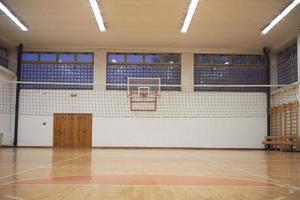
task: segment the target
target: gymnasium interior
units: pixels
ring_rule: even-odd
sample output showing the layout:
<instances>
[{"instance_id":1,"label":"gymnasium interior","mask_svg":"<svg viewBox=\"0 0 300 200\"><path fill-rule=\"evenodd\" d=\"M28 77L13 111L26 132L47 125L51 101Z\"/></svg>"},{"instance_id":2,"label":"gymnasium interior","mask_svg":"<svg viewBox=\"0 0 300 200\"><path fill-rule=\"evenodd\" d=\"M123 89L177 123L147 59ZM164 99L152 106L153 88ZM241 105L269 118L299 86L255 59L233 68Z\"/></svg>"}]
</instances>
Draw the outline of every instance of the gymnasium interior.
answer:
<instances>
[{"instance_id":1,"label":"gymnasium interior","mask_svg":"<svg viewBox=\"0 0 300 200\"><path fill-rule=\"evenodd\" d=\"M300 0L89 0L0 0L0 200L11 200L198 200L202 199L247 200L300 200L299 90L300 68Z\"/></svg>"}]
</instances>

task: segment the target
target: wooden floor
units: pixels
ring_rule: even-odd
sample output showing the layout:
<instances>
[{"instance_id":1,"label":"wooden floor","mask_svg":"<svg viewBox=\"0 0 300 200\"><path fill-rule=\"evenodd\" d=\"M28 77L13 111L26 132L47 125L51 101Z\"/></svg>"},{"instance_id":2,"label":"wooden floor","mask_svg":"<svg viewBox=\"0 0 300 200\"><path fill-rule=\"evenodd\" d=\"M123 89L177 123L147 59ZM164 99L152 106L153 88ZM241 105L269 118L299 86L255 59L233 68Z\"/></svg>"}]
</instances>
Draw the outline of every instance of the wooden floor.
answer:
<instances>
[{"instance_id":1,"label":"wooden floor","mask_svg":"<svg viewBox=\"0 0 300 200\"><path fill-rule=\"evenodd\" d=\"M113 149L74 150L70 149L60 149L0 148L0 199L35 200L47 199L72 200L82 199L89 200L127 200L131 199L138 200L175 200L224 199L228 200L257 199L273 199L278 200L289 199L300 200L300 153L291 153L256 151L202 150L158 150Z\"/></svg>"}]
</instances>

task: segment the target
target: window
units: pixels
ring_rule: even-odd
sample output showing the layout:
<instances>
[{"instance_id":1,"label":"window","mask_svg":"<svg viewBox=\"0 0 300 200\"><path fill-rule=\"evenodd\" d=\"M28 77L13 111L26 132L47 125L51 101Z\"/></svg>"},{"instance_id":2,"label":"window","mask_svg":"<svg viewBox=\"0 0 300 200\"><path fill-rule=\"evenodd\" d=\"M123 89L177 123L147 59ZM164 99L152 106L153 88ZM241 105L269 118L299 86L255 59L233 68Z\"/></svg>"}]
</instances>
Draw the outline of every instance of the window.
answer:
<instances>
[{"instance_id":1,"label":"window","mask_svg":"<svg viewBox=\"0 0 300 200\"><path fill-rule=\"evenodd\" d=\"M59 62L75 62L75 54L69 53L63 53L59 54Z\"/></svg>"},{"instance_id":2,"label":"window","mask_svg":"<svg viewBox=\"0 0 300 200\"><path fill-rule=\"evenodd\" d=\"M210 61L210 56L208 55L196 55L194 58L194 63L196 63L202 65L209 65Z\"/></svg>"},{"instance_id":3,"label":"window","mask_svg":"<svg viewBox=\"0 0 300 200\"><path fill-rule=\"evenodd\" d=\"M38 61L38 54L36 53L23 53L22 56L22 61L30 62L34 62Z\"/></svg>"},{"instance_id":4,"label":"window","mask_svg":"<svg viewBox=\"0 0 300 200\"><path fill-rule=\"evenodd\" d=\"M171 63L169 64L178 63L179 65L180 61L180 57L177 55L164 55L163 58L163 62L166 63Z\"/></svg>"},{"instance_id":5,"label":"window","mask_svg":"<svg viewBox=\"0 0 300 200\"><path fill-rule=\"evenodd\" d=\"M218 55L196 54L194 57L195 62L194 71L194 84L197 85L261 85L266 84L266 73L265 60L264 56L258 55L259 56L236 55ZM241 88L222 88L207 88L195 87L194 90L197 91L201 91L205 90L212 91L241 91ZM242 88L242 91L256 91L254 92L264 91L264 89L258 88Z\"/></svg>"},{"instance_id":6,"label":"window","mask_svg":"<svg viewBox=\"0 0 300 200\"><path fill-rule=\"evenodd\" d=\"M0 65L6 68L8 68L8 55L9 57L8 53L8 50L6 48L0 47Z\"/></svg>"},{"instance_id":7,"label":"window","mask_svg":"<svg viewBox=\"0 0 300 200\"><path fill-rule=\"evenodd\" d=\"M57 60L57 55L53 53L44 53L40 54L40 61L45 62L56 62Z\"/></svg>"},{"instance_id":8,"label":"window","mask_svg":"<svg viewBox=\"0 0 300 200\"><path fill-rule=\"evenodd\" d=\"M259 55L253 55L255 56L250 56L250 64L253 65L265 65L266 63L266 61L265 56Z\"/></svg>"},{"instance_id":9,"label":"window","mask_svg":"<svg viewBox=\"0 0 300 200\"><path fill-rule=\"evenodd\" d=\"M21 81L34 82L42 82L65 83L93 83L93 63L87 61L90 61L90 57L93 57L93 54L89 53L85 54L81 53L75 54L77 53L23 53L22 57L21 72ZM40 84L42 85L34 84L22 84L21 87L23 89L92 89L92 86L82 85L52 85ZM82 60L86 61L85 63L74 60L77 55L77 60ZM80 55L85 55L85 58L80 57ZM57 61L57 54L59 59L62 59Z\"/></svg>"},{"instance_id":10,"label":"window","mask_svg":"<svg viewBox=\"0 0 300 200\"><path fill-rule=\"evenodd\" d=\"M195 54L194 57L194 62L195 66L217 66L215 65L222 66L230 66L234 65L251 66L265 67L266 63L266 61L265 56L261 55L226 55L206 54Z\"/></svg>"},{"instance_id":11,"label":"window","mask_svg":"<svg viewBox=\"0 0 300 200\"><path fill-rule=\"evenodd\" d=\"M138 54L127 54L127 62L130 63L143 63L143 56Z\"/></svg>"},{"instance_id":12,"label":"window","mask_svg":"<svg viewBox=\"0 0 300 200\"><path fill-rule=\"evenodd\" d=\"M232 61L233 64L236 65L246 65L247 63L247 56L233 56Z\"/></svg>"},{"instance_id":13,"label":"window","mask_svg":"<svg viewBox=\"0 0 300 200\"><path fill-rule=\"evenodd\" d=\"M278 75L278 84L290 84L295 82L298 81L297 59L297 44L295 44L285 49L279 53L277 55Z\"/></svg>"},{"instance_id":14,"label":"window","mask_svg":"<svg viewBox=\"0 0 300 200\"><path fill-rule=\"evenodd\" d=\"M220 65L227 65L231 63L231 57L226 55L214 55L216 56L211 56L213 64Z\"/></svg>"},{"instance_id":15,"label":"window","mask_svg":"<svg viewBox=\"0 0 300 200\"><path fill-rule=\"evenodd\" d=\"M125 55L123 54L109 54L108 57L108 62L111 63L124 63L125 61Z\"/></svg>"},{"instance_id":16,"label":"window","mask_svg":"<svg viewBox=\"0 0 300 200\"><path fill-rule=\"evenodd\" d=\"M94 58L92 53L88 53L82 54L84 53L80 53L78 54L77 55L77 60L78 62L89 63L93 63Z\"/></svg>"},{"instance_id":17,"label":"window","mask_svg":"<svg viewBox=\"0 0 300 200\"><path fill-rule=\"evenodd\" d=\"M180 59L180 54L118 54L113 53L108 55L108 60L106 74L106 80L107 84L127 84L128 78L160 78L161 82L161 89L166 91L167 90L180 90L180 87L168 87L163 85L181 85L181 67L179 63ZM125 86L107 86L107 90L125 90L128 88ZM126 61L119 55L121 55L127 58ZM112 62L113 58L116 62Z\"/></svg>"},{"instance_id":18,"label":"window","mask_svg":"<svg viewBox=\"0 0 300 200\"><path fill-rule=\"evenodd\" d=\"M152 54L154 55L145 55L145 63L149 64L160 63L161 61L161 59L160 55L156 55Z\"/></svg>"}]
</instances>

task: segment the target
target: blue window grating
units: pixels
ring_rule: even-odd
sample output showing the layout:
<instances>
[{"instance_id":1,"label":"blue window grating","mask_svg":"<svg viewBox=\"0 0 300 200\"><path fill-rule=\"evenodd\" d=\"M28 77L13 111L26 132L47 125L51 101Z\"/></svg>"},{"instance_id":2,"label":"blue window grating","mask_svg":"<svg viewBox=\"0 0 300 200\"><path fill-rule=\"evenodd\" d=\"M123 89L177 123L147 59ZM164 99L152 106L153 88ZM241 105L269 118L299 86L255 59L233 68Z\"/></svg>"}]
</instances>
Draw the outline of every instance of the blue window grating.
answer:
<instances>
[{"instance_id":1,"label":"blue window grating","mask_svg":"<svg viewBox=\"0 0 300 200\"><path fill-rule=\"evenodd\" d=\"M262 85L266 84L266 68L262 67L214 67L208 66L210 67L194 67L194 84L197 85ZM209 90L210 91L264 91L264 88L211 88L195 87L194 90L197 91Z\"/></svg>"},{"instance_id":2,"label":"blue window grating","mask_svg":"<svg viewBox=\"0 0 300 200\"><path fill-rule=\"evenodd\" d=\"M161 85L181 85L181 69L179 65L173 66L161 66L157 65L153 66L149 66L145 65L146 66L126 65L107 65L106 78L108 84L127 84L128 78L161 78ZM125 90L128 88L125 86L107 86L107 90ZM173 87L161 86L161 90L168 91L172 90L176 91L180 90L180 87Z\"/></svg>"},{"instance_id":3,"label":"blue window grating","mask_svg":"<svg viewBox=\"0 0 300 200\"><path fill-rule=\"evenodd\" d=\"M21 75L21 81L26 82L42 82L65 83L79 83L88 84L93 83L94 71L93 57L93 53L76 53L34 52L25 52L22 54ZM22 89L93 89L93 85L65 85L43 84L28 84L24 83L20 85Z\"/></svg>"},{"instance_id":4,"label":"blue window grating","mask_svg":"<svg viewBox=\"0 0 300 200\"><path fill-rule=\"evenodd\" d=\"M194 54L194 84L197 85L263 85L267 83L266 76L266 70L265 66L266 62L265 56L261 55L228 55L206 54ZM265 88L247 88L219 87L206 87L208 88L200 87L195 87L194 90L197 91L239 91L243 92L252 91L256 92L265 91Z\"/></svg>"},{"instance_id":5,"label":"blue window grating","mask_svg":"<svg viewBox=\"0 0 300 200\"><path fill-rule=\"evenodd\" d=\"M21 81L30 82L44 82L65 83L93 83L93 64L35 64L23 63L21 69ZM45 84L37 85L32 85L22 84L21 87L23 89L92 89L92 86L82 85L43 85Z\"/></svg>"},{"instance_id":6,"label":"blue window grating","mask_svg":"<svg viewBox=\"0 0 300 200\"><path fill-rule=\"evenodd\" d=\"M278 84L290 84L298 81L297 59L297 45L295 44L290 47L287 48L281 52L277 54L278 74Z\"/></svg>"}]
</instances>

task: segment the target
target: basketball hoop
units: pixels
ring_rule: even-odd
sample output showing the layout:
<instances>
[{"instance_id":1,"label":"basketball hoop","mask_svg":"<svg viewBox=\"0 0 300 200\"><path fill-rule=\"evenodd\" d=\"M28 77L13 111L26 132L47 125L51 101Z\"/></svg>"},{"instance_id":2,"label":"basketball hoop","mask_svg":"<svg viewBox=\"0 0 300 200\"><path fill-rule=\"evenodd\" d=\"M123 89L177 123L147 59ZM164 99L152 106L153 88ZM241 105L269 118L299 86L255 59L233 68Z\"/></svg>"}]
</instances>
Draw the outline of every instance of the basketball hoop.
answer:
<instances>
[{"instance_id":1,"label":"basketball hoop","mask_svg":"<svg viewBox=\"0 0 300 200\"><path fill-rule=\"evenodd\" d=\"M148 93L144 92L142 93L140 93L140 94L142 98L146 98L148 95Z\"/></svg>"},{"instance_id":2,"label":"basketball hoop","mask_svg":"<svg viewBox=\"0 0 300 200\"><path fill-rule=\"evenodd\" d=\"M157 99L159 95L160 89L160 79L158 78L128 78L128 96L130 99L130 110L133 111L156 111L157 109Z\"/></svg>"}]
</instances>

